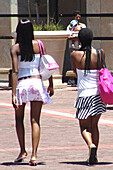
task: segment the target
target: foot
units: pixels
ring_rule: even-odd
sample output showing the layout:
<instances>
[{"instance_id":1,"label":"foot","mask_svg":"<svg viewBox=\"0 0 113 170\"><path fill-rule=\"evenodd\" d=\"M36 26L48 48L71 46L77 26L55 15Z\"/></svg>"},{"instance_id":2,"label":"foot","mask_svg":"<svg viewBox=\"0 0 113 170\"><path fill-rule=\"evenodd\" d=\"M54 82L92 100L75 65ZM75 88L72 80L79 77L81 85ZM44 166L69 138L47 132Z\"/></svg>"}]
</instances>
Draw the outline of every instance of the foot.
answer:
<instances>
[{"instance_id":1,"label":"foot","mask_svg":"<svg viewBox=\"0 0 113 170\"><path fill-rule=\"evenodd\" d=\"M32 166L37 166L37 159L34 155L33 158L32 156L29 162L29 165Z\"/></svg>"},{"instance_id":2,"label":"foot","mask_svg":"<svg viewBox=\"0 0 113 170\"><path fill-rule=\"evenodd\" d=\"M96 156L97 148L94 144L90 146L90 155L88 163L90 165L96 164L98 161Z\"/></svg>"},{"instance_id":3,"label":"foot","mask_svg":"<svg viewBox=\"0 0 113 170\"><path fill-rule=\"evenodd\" d=\"M25 153L20 153L18 157L16 158L14 162L22 162L27 156L27 152L23 152Z\"/></svg>"}]
</instances>

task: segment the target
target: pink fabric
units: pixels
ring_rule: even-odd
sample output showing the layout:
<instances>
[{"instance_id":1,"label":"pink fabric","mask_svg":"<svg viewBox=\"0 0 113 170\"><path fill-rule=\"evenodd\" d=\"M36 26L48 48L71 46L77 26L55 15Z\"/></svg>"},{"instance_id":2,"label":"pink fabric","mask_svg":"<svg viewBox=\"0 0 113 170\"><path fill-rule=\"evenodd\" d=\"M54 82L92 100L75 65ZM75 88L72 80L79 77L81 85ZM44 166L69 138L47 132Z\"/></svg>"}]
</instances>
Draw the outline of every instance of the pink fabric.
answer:
<instances>
[{"instance_id":1,"label":"pink fabric","mask_svg":"<svg viewBox=\"0 0 113 170\"><path fill-rule=\"evenodd\" d=\"M44 54L46 54L44 46L41 40L36 40L38 43L40 51L41 56Z\"/></svg>"},{"instance_id":2,"label":"pink fabric","mask_svg":"<svg viewBox=\"0 0 113 170\"><path fill-rule=\"evenodd\" d=\"M102 100L104 103L112 105L113 103L113 77L110 72L107 68L103 68L105 69L101 69L99 72L99 90L100 96Z\"/></svg>"},{"instance_id":3,"label":"pink fabric","mask_svg":"<svg viewBox=\"0 0 113 170\"><path fill-rule=\"evenodd\" d=\"M26 79L18 81L18 82L16 90L16 94L18 105L22 105L22 103L28 103L30 101L42 101L44 105L45 104L50 103L52 102L50 97L45 88L43 85L43 83L41 79L33 78L28 78L30 79Z\"/></svg>"},{"instance_id":4,"label":"pink fabric","mask_svg":"<svg viewBox=\"0 0 113 170\"><path fill-rule=\"evenodd\" d=\"M57 63L50 63L49 62L48 67L49 70L58 69L59 67Z\"/></svg>"}]
</instances>

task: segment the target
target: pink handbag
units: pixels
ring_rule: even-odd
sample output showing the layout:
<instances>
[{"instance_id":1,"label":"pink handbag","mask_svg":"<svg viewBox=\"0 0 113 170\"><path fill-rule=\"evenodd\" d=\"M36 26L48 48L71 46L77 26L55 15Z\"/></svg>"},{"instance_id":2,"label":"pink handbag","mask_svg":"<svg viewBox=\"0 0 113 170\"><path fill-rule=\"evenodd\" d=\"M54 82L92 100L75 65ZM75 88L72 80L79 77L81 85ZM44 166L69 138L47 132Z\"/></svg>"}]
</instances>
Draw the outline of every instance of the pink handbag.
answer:
<instances>
[{"instance_id":1,"label":"pink handbag","mask_svg":"<svg viewBox=\"0 0 113 170\"><path fill-rule=\"evenodd\" d=\"M103 102L107 104L112 105L113 103L113 75L112 77L111 73L106 67L105 61L104 59L102 50L100 50L101 54L101 56L103 63L105 67L105 68L101 68L100 59L99 51L97 50L98 63L99 69L99 90L100 96Z\"/></svg>"},{"instance_id":2,"label":"pink handbag","mask_svg":"<svg viewBox=\"0 0 113 170\"><path fill-rule=\"evenodd\" d=\"M51 76L56 70L57 68L58 70L59 66L56 62L53 57L47 54L46 54L44 46L42 42L43 41L37 40L39 45L40 51L40 55L39 70L40 74L43 81L49 79Z\"/></svg>"}]
</instances>

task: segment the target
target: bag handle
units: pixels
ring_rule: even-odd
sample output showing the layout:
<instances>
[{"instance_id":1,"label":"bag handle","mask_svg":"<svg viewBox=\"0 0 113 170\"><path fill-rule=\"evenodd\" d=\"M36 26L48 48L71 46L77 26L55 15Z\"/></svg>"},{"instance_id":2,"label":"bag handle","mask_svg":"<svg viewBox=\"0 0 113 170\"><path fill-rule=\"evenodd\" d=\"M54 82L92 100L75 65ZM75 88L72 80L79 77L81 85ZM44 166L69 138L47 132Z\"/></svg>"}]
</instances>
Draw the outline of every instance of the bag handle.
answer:
<instances>
[{"instance_id":1,"label":"bag handle","mask_svg":"<svg viewBox=\"0 0 113 170\"><path fill-rule=\"evenodd\" d=\"M36 38L36 40L38 43L40 51L40 56L38 69L40 73L40 66L41 58L43 54L46 54L44 46L41 40L37 40Z\"/></svg>"},{"instance_id":2,"label":"bag handle","mask_svg":"<svg viewBox=\"0 0 113 170\"><path fill-rule=\"evenodd\" d=\"M101 56L103 63L104 67L107 68L103 54L102 48L101 50L100 48Z\"/></svg>"},{"instance_id":3,"label":"bag handle","mask_svg":"<svg viewBox=\"0 0 113 170\"><path fill-rule=\"evenodd\" d=\"M99 70L101 69L101 66L100 57L99 50L101 53L101 58L103 62L104 67L106 68L105 58L104 60L104 58L102 49L98 50L96 50L97 52L97 58Z\"/></svg>"},{"instance_id":4,"label":"bag handle","mask_svg":"<svg viewBox=\"0 0 113 170\"><path fill-rule=\"evenodd\" d=\"M97 55L98 67L100 71L101 68L100 57L99 50L95 50L97 51Z\"/></svg>"},{"instance_id":5,"label":"bag handle","mask_svg":"<svg viewBox=\"0 0 113 170\"><path fill-rule=\"evenodd\" d=\"M40 51L41 56L44 54L46 54L44 46L41 40L36 40L38 43Z\"/></svg>"}]
</instances>

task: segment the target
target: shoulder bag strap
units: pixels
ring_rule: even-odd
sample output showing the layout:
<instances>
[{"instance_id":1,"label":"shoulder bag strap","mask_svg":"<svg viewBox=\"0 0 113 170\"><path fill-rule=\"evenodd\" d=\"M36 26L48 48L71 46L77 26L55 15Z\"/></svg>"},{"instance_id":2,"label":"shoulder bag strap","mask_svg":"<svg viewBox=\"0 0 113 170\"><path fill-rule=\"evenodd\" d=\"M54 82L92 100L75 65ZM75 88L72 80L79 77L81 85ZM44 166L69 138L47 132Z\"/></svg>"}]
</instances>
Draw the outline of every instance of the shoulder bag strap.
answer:
<instances>
[{"instance_id":1,"label":"shoulder bag strap","mask_svg":"<svg viewBox=\"0 0 113 170\"><path fill-rule=\"evenodd\" d=\"M97 51L97 59L99 71L101 68L100 57L99 50L95 50Z\"/></svg>"},{"instance_id":2,"label":"shoulder bag strap","mask_svg":"<svg viewBox=\"0 0 113 170\"><path fill-rule=\"evenodd\" d=\"M41 40L36 40L38 43L40 51L41 56L44 54L46 54L44 46Z\"/></svg>"},{"instance_id":3,"label":"shoulder bag strap","mask_svg":"<svg viewBox=\"0 0 113 170\"><path fill-rule=\"evenodd\" d=\"M40 73L40 66L41 58L43 54L46 54L44 46L41 40L36 40L38 43L40 51L40 56L38 69Z\"/></svg>"},{"instance_id":4,"label":"shoulder bag strap","mask_svg":"<svg viewBox=\"0 0 113 170\"><path fill-rule=\"evenodd\" d=\"M104 67L107 68L103 54L102 48L101 50L100 48L101 56L103 63Z\"/></svg>"}]
</instances>

